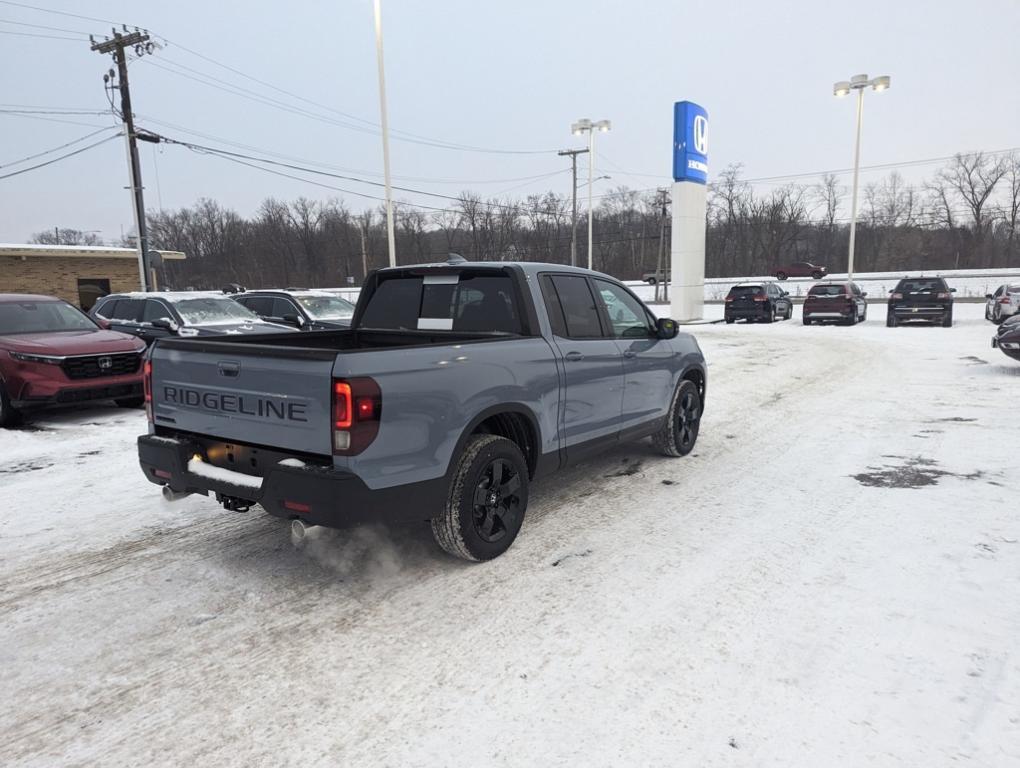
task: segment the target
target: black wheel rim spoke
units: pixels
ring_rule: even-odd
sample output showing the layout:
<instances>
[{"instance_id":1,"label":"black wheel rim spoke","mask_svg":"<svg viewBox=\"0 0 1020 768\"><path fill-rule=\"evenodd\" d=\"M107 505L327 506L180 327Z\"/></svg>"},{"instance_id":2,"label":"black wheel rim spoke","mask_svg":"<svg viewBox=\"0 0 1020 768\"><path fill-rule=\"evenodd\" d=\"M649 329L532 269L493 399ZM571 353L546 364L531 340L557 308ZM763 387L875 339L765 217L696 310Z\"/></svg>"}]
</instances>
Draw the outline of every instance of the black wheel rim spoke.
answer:
<instances>
[{"instance_id":1,"label":"black wheel rim spoke","mask_svg":"<svg viewBox=\"0 0 1020 768\"><path fill-rule=\"evenodd\" d=\"M494 459L480 474L478 483L472 496L474 528L478 536L484 541L491 543L505 537L517 520L520 503L519 491L523 482L517 469L505 459Z\"/></svg>"}]
</instances>

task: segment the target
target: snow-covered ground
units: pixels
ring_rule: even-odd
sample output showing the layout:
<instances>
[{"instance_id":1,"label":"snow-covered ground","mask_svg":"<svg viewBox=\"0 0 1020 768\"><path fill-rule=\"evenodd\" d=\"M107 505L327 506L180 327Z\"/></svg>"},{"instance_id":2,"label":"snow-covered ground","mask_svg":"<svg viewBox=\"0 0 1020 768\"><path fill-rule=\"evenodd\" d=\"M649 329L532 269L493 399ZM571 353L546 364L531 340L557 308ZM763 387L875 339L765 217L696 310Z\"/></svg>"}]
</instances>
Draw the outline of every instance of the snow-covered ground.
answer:
<instances>
[{"instance_id":1,"label":"snow-covered ground","mask_svg":"<svg viewBox=\"0 0 1020 768\"><path fill-rule=\"evenodd\" d=\"M885 328L879 312L857 327L803 327L798 320L770 325L714 325L695 328L710 363L708 400L699 446L687 459L664 459L645 444L629 445L536 484L522 534L508 554L489 564L467 565L440 554L423 526L320 532L295 548L285 522L256 513L228 513L203 497L167 504L137 470L132 438L144 429L142 413L103 408L40 418L33 429L0 433L0 752L4 765L697 766L1008 766L1020 764L1020 482L1015 444L1020 430L1020 366L988 347L993 327L980 319L981 305L960 305L955 328Z\"/></svg>"}]
</instances>

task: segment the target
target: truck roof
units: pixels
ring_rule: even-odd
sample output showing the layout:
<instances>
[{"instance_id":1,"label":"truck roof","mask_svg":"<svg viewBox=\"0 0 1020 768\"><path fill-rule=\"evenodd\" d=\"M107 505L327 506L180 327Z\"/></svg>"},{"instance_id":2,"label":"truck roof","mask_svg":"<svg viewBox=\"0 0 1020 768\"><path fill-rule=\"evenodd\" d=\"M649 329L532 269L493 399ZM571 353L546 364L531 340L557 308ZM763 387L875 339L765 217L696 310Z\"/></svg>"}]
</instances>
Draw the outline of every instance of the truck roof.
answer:
<instances>
[{"instance_id":1,"label":"truck roof","mask_svg":"<svg viewBox=\"0 0 1020 768\"><path fill-rule=\"evenodd\" d=\"M571 272L579 274L596 275L617 281L611 275L584 268L561 264L538 262L514 261L446 261L433 263L400 265L395 267L388 267L379 271L383 273L411 269L435 269L455 267L459 268L482 269L501 269L507 267L517 267L522 269L528 277L552 270L559 272Z\"/></svg>"}]
</instances>

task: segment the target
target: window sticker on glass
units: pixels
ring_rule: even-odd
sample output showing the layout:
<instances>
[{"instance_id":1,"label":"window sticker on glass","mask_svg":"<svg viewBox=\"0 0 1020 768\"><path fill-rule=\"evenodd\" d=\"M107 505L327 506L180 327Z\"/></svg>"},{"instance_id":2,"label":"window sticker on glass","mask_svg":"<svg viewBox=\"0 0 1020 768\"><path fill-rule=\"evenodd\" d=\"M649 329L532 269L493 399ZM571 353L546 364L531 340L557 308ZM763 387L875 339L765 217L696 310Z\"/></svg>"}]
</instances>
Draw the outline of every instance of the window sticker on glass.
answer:
<instances>
[{"instance_id":1,"label":"window sticker on glass","mask_svg":"<svg viewBox=\"0 0 1020 768\"><path fill-rule=\"evenodd\" d=\"M450 275L428 275L424 277L423 282L421 305L417 326L418 330L453 330L453 322L452 307L454 294L459 281L459 274Z\"/></svg>"}]
</instances>

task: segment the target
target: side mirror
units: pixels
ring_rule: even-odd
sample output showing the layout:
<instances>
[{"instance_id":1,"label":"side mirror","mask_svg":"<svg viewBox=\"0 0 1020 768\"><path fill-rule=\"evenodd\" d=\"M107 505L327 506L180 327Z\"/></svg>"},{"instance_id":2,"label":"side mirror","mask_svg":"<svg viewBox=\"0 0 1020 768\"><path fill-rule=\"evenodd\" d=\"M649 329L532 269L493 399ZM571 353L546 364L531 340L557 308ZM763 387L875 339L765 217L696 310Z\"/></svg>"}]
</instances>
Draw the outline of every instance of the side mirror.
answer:
<instances>
[{"instance_id":1,"label":"side mirror","mask_svg":"<svg viewBox=\"0 0 1020 768\"><path fill-rule=\"evenodd\" d=\"M895 289L889 289L888 293L889 292L891 294L895 292Z\"/></svg>"},{"instance_id":2,"label":"side mirror","mask_svg":"<svg viewBox=\"0 0 1020 768\"><path fill-rule=\"evenodd\" d=\"M781 295L784 297L789 296L790 294L789 292L784 290L785 291L781 291Z\"/></svg>"},{"instance_id":3,"label":"side mirror","mask_svg":"<svg viewBox=\"0 0 1020 768\"><path fill-rule=\"evenodd\" d=\"M155 328L165 330L171 333L177 333L179 326L173 321L167 318L159 318L152 321L151 325Z\"/></svg>"},{"instance_id":4,"label":"side mirror","mask_svg":"<svg viewBox=\"0 0 1020 768\"><path fill-rule=\"evenodd\" d=\"M103 330L111 330L111 323L107 320L103 318L97 316L92 318L95 323ZM988 297L991 298L991 296Z\"/></svg>"},{"instance_id":5,"label":"side mirror","mask_svg":"<svg viewBox=\"0 0 1020 768\"><path fill-rule=\"evenodd\" d=\"M985 293L985 298L990 300L994 298L994 295L990 293L986 294Z\"/></svg>"},{"instance_id":6,"label":"side mirror","mask_svg":"<svg viewBox=\"0 0 1020 768\"><path fill-rule=\"evenodd\" d=\"M949 289L950 293L955 293L957 289L955 288L951 288Z\"/></svg>"},{"instance_id":7,"label":"side mirror","mask_svg":"<svg viewBox=\"0 0 1020 768\"><path fill-rule=\"evenodd\" d=\"M861 295L863 297L867 297L868 295L868 293L866 292L862 292Z\"/></svg>"},{"instance_id":8,"label":"side mirror","mask_svg":"<svg viewBox=\"0 0 1020 768\"><path fill-rule=\"evenodd\" d=\"M285 323L292 325L298 328L302 327L304 324L304 320L299 315L293 314L286 314L288 315L283 315L281 319Z\"/></svg>"},{"instance_id":9,"label":"side mirror","mask_svg":"<svg viewBox=\"0 0 1020 768\"><path fill-rule=\"evenodd\" d=\"M658 318L656 322L656 336L660 339L671 339L676 337L679 332L679 325L675 320L668 318Z\"/></svg>"}]
</instances>

